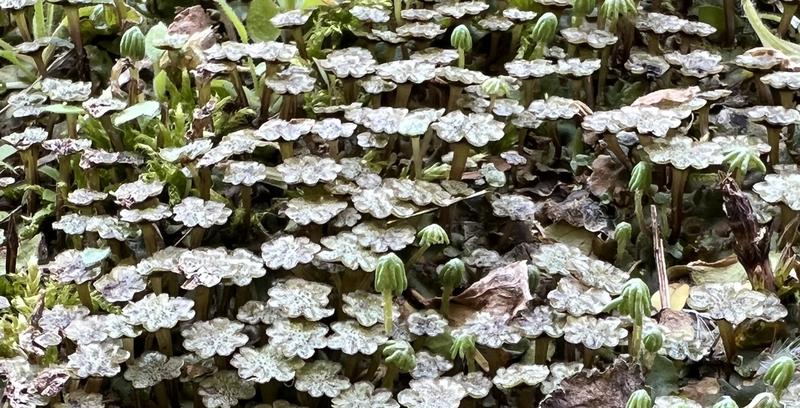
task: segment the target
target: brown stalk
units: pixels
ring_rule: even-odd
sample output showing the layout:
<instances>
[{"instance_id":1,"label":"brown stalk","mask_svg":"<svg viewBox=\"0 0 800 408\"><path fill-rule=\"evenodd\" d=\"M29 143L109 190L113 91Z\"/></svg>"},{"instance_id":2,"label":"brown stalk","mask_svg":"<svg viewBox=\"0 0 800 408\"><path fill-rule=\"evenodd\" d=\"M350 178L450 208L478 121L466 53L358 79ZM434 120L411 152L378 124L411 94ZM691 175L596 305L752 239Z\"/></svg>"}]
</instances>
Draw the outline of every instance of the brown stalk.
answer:
<instances>
[{"instance_id":1,"label":"brown stalk","mask_svg":"<svg viewBox=\"0 0 800 408\"><path fill-rule=\"evenodd\" d=\"M739 261L744 267L754 290L776 292L774 276L769 258L770 240L770 233L758 224L750 202L733 179L726 176L721 182L725 210L731 230L734 235L735 241L733 247Z\"/></svg>"},{"instance_id":2,"label":"brown stalk","mask_svg":"<svg viewBox=\"0 0 800 408\"><path fill-rule=\"evenodd\" d=\"M665 254L658 218L656 205L651 205L651 228L654 254L654 258L656 262L657 275L659 284L659 292L661 304L661 310L670 308L669 285L665 260Z\"/></svg>"}]
</instances>

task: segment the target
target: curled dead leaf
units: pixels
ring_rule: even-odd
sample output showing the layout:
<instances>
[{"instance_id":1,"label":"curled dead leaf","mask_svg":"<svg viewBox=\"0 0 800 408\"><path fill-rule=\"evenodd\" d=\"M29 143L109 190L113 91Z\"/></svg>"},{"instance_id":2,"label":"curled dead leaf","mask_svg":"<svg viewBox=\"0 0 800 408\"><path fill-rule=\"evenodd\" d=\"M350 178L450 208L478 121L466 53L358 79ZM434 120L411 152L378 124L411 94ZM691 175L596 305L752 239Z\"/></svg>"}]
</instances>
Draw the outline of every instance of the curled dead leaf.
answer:
<instances>
[{"instance_id":1,"label":"curled dead leaf","mask_svg":"<svg viewBox=\"0 0 800 408\"><path fill-rule=\"evenodd\" d=\"M493 270L484 277L473 284L457 296L452 298L452 302L466 306L474 310L488 312L499 315L505 314L512 316L526 307L527 302L532 299L528 282L527 266L525 261L520 261Z\"/></svg>"}]
</instances>

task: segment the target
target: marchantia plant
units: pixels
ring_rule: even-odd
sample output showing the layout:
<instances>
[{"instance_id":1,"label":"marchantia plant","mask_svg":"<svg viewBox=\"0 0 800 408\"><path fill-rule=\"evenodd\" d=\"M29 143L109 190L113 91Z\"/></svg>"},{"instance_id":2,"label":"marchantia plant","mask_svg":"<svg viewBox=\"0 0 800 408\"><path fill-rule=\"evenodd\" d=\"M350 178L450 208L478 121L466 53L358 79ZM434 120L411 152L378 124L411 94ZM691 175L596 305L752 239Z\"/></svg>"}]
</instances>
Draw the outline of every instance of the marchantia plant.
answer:
<instances>
[{"instance_id":1,"label":"marchantia plant","mask_svg":"<svg viewBox=\"0 0 800 408\"><path fill-rule=\"evenodd\" d=\"M800 70L796 1L549 0L0 0L0 408L202 407L215 408L429 408L530 407L553 408L800 407L799 343L800 153L798 97Z\"/></svg>"}]
</instances>

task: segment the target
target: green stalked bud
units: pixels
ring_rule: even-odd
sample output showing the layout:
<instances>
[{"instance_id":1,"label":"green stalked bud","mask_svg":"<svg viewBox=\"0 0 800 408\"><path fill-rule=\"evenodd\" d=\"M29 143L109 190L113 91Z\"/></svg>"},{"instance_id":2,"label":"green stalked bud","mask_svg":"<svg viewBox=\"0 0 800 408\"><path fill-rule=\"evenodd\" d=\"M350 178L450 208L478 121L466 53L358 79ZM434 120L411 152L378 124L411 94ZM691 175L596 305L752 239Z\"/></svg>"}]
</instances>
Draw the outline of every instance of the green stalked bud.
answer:
<instances>
[{"instance_id":1,"label":"green stalked bud","mask_svg":"<svg viewBox=\"0 0 800 408\"><path fill-rule=\"evenodd\" d=\"M782 356L774 360L764 375L763 379L764 383L773 388L776 394L780 395L789 385L791 383L796 367L795 361L790 356Z\"/></svg>"},{"instance_id":2,"label":"green stalked bud","mask_svg":"<svg viewBox=\"0 0 800 408\"><path fill-rule=\"evenodd\" d=\"M472 37L470 32L468 28L464 25L458 25L453 31L450 38L451 44L454 48L459 49L465 51L470 51L472 48Z\"/></svg>"},{"instance_id":3,"label":"green stalked bud","mask_svg":"<svg viewBox=\"0 0 800 408\"><path fill-rule=\"evenodd\" d=\"M484 81L481 85L481 90L488 95L494 97L500 98L505 96L509 93L510 89L508 82L498 77L491 77Z\"/></svg>"},{"instance_id":4,"label":"green stalked bud","mask_svg":"<svg viewBox=\"0 0 800 408\"><path fill-rule=\"evenodd\" d=\"M620 17L625 16L633 16L636 12L636 6L632 0L608 0L603 2L598 12L598 20L603 22L603 27L608 30L613 28Z\"/></svg>"},{"instance_id":5,"label":"green stalked bud","mask_svg":"<svg viewBox=\"0 0 800 408\"><path fill-rule=\"evenodd\" d=\"M641 161L635 165L631 171L631 177L629 183L629 191L638 191L642 192L647 190L650 187L652 179L652 168L649 162Z\"/></svg>"},{"instance_id":6,"label":"green stalked bud","mask_svg":"<svg viewBox=\"0 0 800 408\"><path fill-rule=\"evenodd\" d=\"M553 39L558 28L558 19L555 14L548 12L542 15L536 22L532 30L532 40L538 44L549 44Z\"/></svg>"},{"instance_id":7,"label":"green stalked bud","mask_svg":"<svg viewBox=\"0 0 800 408\"><path fill-rule=\"evenodd\" d=\"M471 359L476 349L476 340L474 335L465 334L454 337L452 345L450 349L450 356L454 361L456 358L463 359Z\"/></svg>"},{"instance_id":8,"label":"green stalked bud","mask_svg":"<svg viewBox=\"0 0 800 408\"><path fill-rule=\"evenodd\" d=\"M643 343L646 350L651 353L656 353L662 348L663 344L663 336L660 330L653 330L646 332L643 338Z\"/></svg>"},{"instance_id":9,"label":"green stalked bud","mask_svg":"<svg viewBox=\"0 0 800 408\"><path fill-rule=\"evenodd\" d=\"M626 222L621 222L616 226L614 235L614 239L618 244L621 243L625 245L630 241L632 233L632 225Z\"/></svg>"},{"instance_id":10,"label":"green stalked bud","mask_svg":"<svg viewBox=\"0 0 800 408\"><path fill-rule=\"evenodd\" d=\"M414 369L416 362L415 353L413 347L408 342L401 340L389 340L385 345L382 352L385 362L394 366L401 372L408 372Z\"/></svg>"},{"instance_id":11,"label":"green stalked bud","mask_svg":"<svg viewBox=\"0 0 800 408\"><path fill-rule=\"evenodd\" d=\"M637 390L631 394L626 404L626 408L652 408L652 401L648 393L644 390Z\"/></svg>"},{"instance_id":12,"label":"green stalked bud","mask_svg":"<svg viewBox=\"0 0 800 408\"><path fill-rule=\"evenodd\" d=\"M137 25L126 31L122 36L120 42L120 53L122 56L134 61L138 61L143 59L145 55L145 37L144 35Z\"/></svg>"},{"instance_id":13,"label":"green stalked bud","mask_svg":"<svg viewBox=\"0 0 800 408\"><path fill-rule=\"evenodd\" d=\"M450 171L451 165L444 163L439 163L426 168L423 170L422 179L426 181L430 181L441 180L447 179Z\"/></svg>"},{"instance_id":14,"label":"green stalked bud","mask_svg":"<svg viewBox=\"0 0 800 408\"><path fill-rule=\"evenodd\" d=\"M579 16L582 18L588 15L592 12L596 5L595 0L574 0L572 10L574 16Z\"/></svg>"},{"instance_id":15,"label":"green stalked bud","mask_svg":"<svg viewBox=\"0 0 800 408\"><path fill-rule=\"evenodd\" d=\"M532 265L527 265L528 280L529 288L531 293L535 292L539 284L540 280L540 272L537 267Z\"/></svg>"},{"instance_id":16,"label":"green stalked bud","mask_svg":"<svg viewBox=\"0 0 800 408\"><path fill-rule=\"evenodd\" d=\"M782 404L781 404L776 396L769 392L764 392L755 396L753 399L745 408L782 408Z\"/></svg>"},{"instance_id":17,"label":"green stalked bud","mask_svg":"<svg viewBox=\"0 0 800 408\"><path fill-rule=\"evenodd\" d=\"M645 282L638 278L634 278L627 281L623 286L622 293L607 306L605 310L611 310L616 309L621 313L629 316L634 319L635 323L641 327L644 317L650 315L651 305L650 300L651 296L650 291Z\"/></svg>"},{"instance_id":18,"label":"green stalked bud","mask_svg":"<svg viewBox=\"0 0 800 408\"><path fill-rule=\"evenodd\" d=\"M418 232L417 235L420 241L419 242L420 246L428 247L430 246L442 244L449 244L450 242L448 236L446 232L442 227L437 224L430 224Z\"/></svg>"},{"instance_id":19,"label":"green stalked bud","mask_svg":"<svg viewBox=\"0 0 800 408\"><path fill-rule=\"evenodd\" d=\"M732 399L728 396L724 396L721 400L714 404L711 408L739 408L738 404Z\"/></svg>"},{"instance_id":20,"label":"green stalked bud","mask_svg":"<svg viewBox=\"0 0 800 408\"><path fill-rule=\"evenodd\" d=\"M466 271L465 264L459 258L453 258L442 266L439 272L440 281L443 287L455 288L459 287L463 283Z\"/></svg>"},{"instance_id":21,"label":"green stalked bud","mask_svg":"<svg viewBox=\"0 0 800 408\"><path fill-rule=\"evenodd\" d=\"M400 258L395 253L389 253L379 258L376 266L374 282L375 290L382 293L391 293L395 295L399 295L407 288L407 282L404 264Z\"/></svg>"}]
</instances>

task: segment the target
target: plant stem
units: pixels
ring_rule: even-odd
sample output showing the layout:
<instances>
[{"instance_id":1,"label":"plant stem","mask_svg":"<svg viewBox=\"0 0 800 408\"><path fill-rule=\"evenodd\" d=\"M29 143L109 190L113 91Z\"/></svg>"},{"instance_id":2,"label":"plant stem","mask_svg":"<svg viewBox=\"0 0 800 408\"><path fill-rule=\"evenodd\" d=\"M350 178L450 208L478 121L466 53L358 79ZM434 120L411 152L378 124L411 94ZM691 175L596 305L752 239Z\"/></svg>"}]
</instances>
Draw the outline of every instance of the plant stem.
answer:
<instances>
[{"instance_id":1,"label":"plant stem","mask_svg":"<svg viewBox=\"0 0 800 408\"><path fill-rule=\"evenodd\" d=\"M130 77L128 87L128 105L132 106L138 103L138 92L139 72L138 68L135 66L135 62L132 62L130 68L129 67Z\"/></svg>"},{"instance_id":2,"label":"plant stem","mask_svg":"<svg viewBox=\"0 0 800 408\"><path fill-rule=\"evenodd\" d=\"M790 26L791 21L795 14L798 8L798 4L793 2L782 2L783 7L783 11L779 25L777 31L777 35L782 38L784 37ZM733 0L725 0L727 6L727 1L733 3Z\"/></svg>"},{"instance_id":3,"label":"plant stem","mask_svg":"<svg viewBox=\"0 0 800 408\"><path fill-rule=\"evenodd\" d=\"M597 93L596 101L602 105L605 99L604 95L609 68L609 63L611 47L607 46L601 50L601 66L598 74Z\"/></svg>"},{"instance_id":4,"label":"plant stem","mask_svg":"<svg viewBox=\"0 0 800 408\"><path fill-rule=\"evenodd\" d=\"M401 13L403 7L402 2L402 0L393 0L393 5L395 22L397 26L399 26L403 24Z\"/></svg>"},{"instance_id":5,"label":"plant stem","mask_svg":"<svg viewBox=\"0 0 800 408\"><path fill-rule=\"evenodd\" d=\"M91 377L87 379L86 384L84 390L87 393L99 393L102 389L104 378L102 377Z\"/></svg>"},{"instance_id":6,"label":"plant stem","mask_svg":"<svg viewBox=\"0 0 800 408\"><path fill-rule=\"evenodd\" d=\"M282 158L284 161L289 158L293 157L293 142L288 142L283 141L279 142L279 147L281 154Z\"/></svg>"},{"instance_id":7,"label":"plant stem","mask_svg":"<svg viewBox=\"0 0 800 408\"><path fill-rule=\"evenodd\" d=\"M724 36L726 46L732 46L735 42L736 29L735 24L735 15L736 11L735 0L723 0L724 17L725 27L725 38Z\"/></svg>"},{"instance_id":8,"label":"plant stem","mask_svg":"<svg viewBox=\"0 0 800 408\"><path fill-rule=\"evenodd\" d=\"M728 362L732 361L736 354L737 348L735 338L735 331L731 323L725 320L716 320L717 325L719 329L720 335Z\"/></svg>"},{"instance_id":9,"label":"plant stem","mask_svg":"<svg viewBox=\"0 0 800 408\"><path fill-rule=\"evenodd\" d=\"M617 138L615 134L610 133L606 133L604 136L604 140L610 152L629 170L632 168L632 164L630 160L622 149Z\"/></svg>"},{"instance_id":10,"label":"plant stem","mask_svg":"<svg viewBox=\"0 0 800 408\"><path fill-rule=\"evenodd\" d=\"M431 245L428 245L422 244L415 252L407 261L404 268L408 269L419 259L421 258L430 246Z\"/></svg>"},{"instance_id":11,"label":"plant stem","mask_svg":"<svg viewBox=\"0 0 800 408\"><path fill-rule=\"evenodd\" d=\"M248 106L248 102L241 77L235 64L230 69L231 77L231 83L233 84L235 91L237 95L237 104L242 107Z\"/></svg>"},{"instance_id":12,"label":"plant stem","mask_svg":"<svg viewBox=\"0 0 800 408\"><path fill-rule=\"evenodd\" d=\"M460 97L464 87L453 84L450 84L449 89L447 111L453 111L458 109L458 101Z\"/></svg>"},{"instance_id":13,"label":"plant stem","mask_svg":"<svg viewBox=\"0 0 800 408\"><path fill-rule=\"evenodd\" d=\"M452 287L445 286L443 289L441 301L441 310L442 314L446 317L449 313L449 308L450 298L453 291Z\"/></svg>"},{"instance_id":14,"label":"plant stem","mask_svg":"<svg viewBox=\"0 0 800 408\"><path fill-rule=\"evenodd\" d=\"M25 162L25 174L26 184L29 186L38 186L39 182L38 177L38 165L39 147L35 145L29 148L28 150L23 152L22 156ZM39 204L38 193L33 190L26 191L27 208L28 214L31 215L37 211Z\"/></svg>"},{"instance_id":15,"label":"plant stem","mask_svg":"<svg viewBox=\"0 0 800 408\"><path fill-rule=\"evenodd\" d=\"M160 407L170 407L171 403L169 398L165 384L162 382L160 382L154 386L153 389L155 396L156 401Z\"/></svg>"},{"instance_id":16,"label":"plant stem","mask_svg":"<svg viewBox=\"0 0 800 408\"><path fill-rule=\"evenodd\" d=\"M391 291L384 291L382 294L383 298L384 318L384 325L386 334L391 334L393 330L393 312L392 308L393 304L393 299Z\"/></svg>"},{"instance_id":17,"label":"plant stem","mask_svg":"<svg viewBox=\"0 0 800 408\"><path fill-rule=\"evenodd\" d=\"M142 231L142 235L145 246L145 248L149 255L152 255L159 250L159 232L157 228L154 224L150 223L141 223L140 227Z\"/></svg>"},{"instance_id":18,"label":"plant stem","mask_svg":"<svg viewBox=\"0 0 800 408\"><path fill-rule=\"evenodd\" d=\"M709 114L710 106L711 105L707 104L701 108L698 112L698 131L700 138L705 140L706 135L709 135L710 139L709 126Z\"/></svg>"},{"instance_id":19,"label":"plant stem","mask_svg":"<svg viewBox=\"0 0 800 408\"><path fill-rule=\"evenodd\" d=\"M451 145L454 155L451 164L451 168L449 176L449 180L461 180L466 164L470 149L470 144L463 142L459 142Z\"/></svg>"},{"instance_id":20,"label":"plant stem","mask_svg":"<svg viewBox=\"0 0 800 408\"><path fill-rule=\"evenodd\" d=\"M210 296L210 289L207 287L201 285L196 288L195 293L196 294L195 301L195 308L198 320L207 320L208 317Z\"/></svg>"},{"instance_id":21,"label":"plant stem","mask_svg":"<svg viewBox=\"0 0 800 408\"><path fill-rule=\"evenodd\" d=\"M460 68L464 68L465 66L465 50L461 48L458 48L458 67Z\"/></svg>"},{"instance_id":22,"label":"plant stem","mask_svg":"<svg viewBox=\"0 0 800 408\"><path fill-rule=\"evenodd\" d=\"M64 4L64 11L67 17L70 36L77 54L78 62L78 70L82 79L88 79L85 70L85 60L86 54L83 46L80 28L80 22L79 7L67 4Z\"/></svg>"},{"instance_id":23,"label":"plant stem","mask_svg":"<svg viewBox=\"0 0 800 408\"><path fill-rule=\"evenodd\" d=\"M391 391L393 388L394 381L398 374L397 367L391 364L387 364L387 370L383 378L382 387Z\"/></svg>"},{"instance_id":24,"label":"plant stem","mask_svg":"<svg viewBox=\"0 0 800 408\"><path fill-rule=\"evenodd\" d=\"M682 226L683 216L683 201L685 185L689 174L689 169L678 169L670 166L672 179L671 192L672 230L670 240L673 242L679 238Z\"/></svg>"},{"instance_id":25,"label":"plant stem","mask_svg":"<svg viewBox=\"0 0 800 408\"><path fill-rule=\"evenodd\" d=\"M413 84L414 83L402 83L397 86L395 93L395 107L402 108L407 106L410 96Z\"/></svg>"},{"instance_id":26,"label":"plant stem","mask_svg":"<svg viewBox=\"0 0 800 408\"><path fill-rule=\"evenodd\" d=\"M251 221L252 203L252 187L244 185L240 186L240 203L244 212L242 226L244 238L246 239L249 234L250 230Z\"/></svg>"},{"instance_id":27,"label":"plant stem","mask_svg":"<svg viewBox=\"0 0 800 408\"><path fill-rule=\"evenodd\" d=\"M780 152L780 129L774 126L769 126L768 124L767 128L768 142L771 148L769 154L769 163L770 167L774 167L775 165L779 164Z\"/></svg>"},{"instance_id":28,"label":"plant stem","mask_svg":"<svg viewBox=\"0 0 800 408\"><path fill-rule=\"evenodd\" d=\"M67 114L66 116L67 130L68 138L73 139L78 139L77 132L77 119L78 119L76 114Z\"/></svg>"},{"instance_id":29,"label":"plant stem","mask_svg":"<svg viewBox=\"0 0 800 408\"><path fill-rule=\"evenodd\" d=\"M637 361L639 360L639 354L641 343L642 328L641 324L634 323L633 326L631 335L629 339L629 352L633 358Z\"/></svg>"},{"instance_id":30,"label":"plant stem","mask_svg":"<svg viewBox=\"0 0 800 408\"><path fill-rule=\"evenodd\" d=\"M90 310L94 310L90 293L89 282L84 282L77 285L78 292L79 298L83 306L84 306Z\"/></svg>"},{"instance_id":31,"label":"plant stem","mask_svg":"<svg viewBox=\"0 0 800 408\"><path fill-rule=\"evenodd\" d=\"M155 332L155 336L158 343L158 348L161 353L168 356L172 356L172 345L171 332L169 328L161 328Z\"/></svg>"},{"instance_id":32,"label":"plant stem","mask_svg":"<svg viewBox=\"0 0 800 408\"><path fill-rule=\"evenodd\" d=\"M547 360L550 338L545 336L540 337L535 339L534 348L535 353L534 356L534 362L537 364L545 364Z\"/></svg>"},{"instance_id":33,"label":"plant stem","mask_svg":"<svg viewBox=\"0 0 800 408\"><path fill-rule=\"evenodd\" d=\"M343 96L345 104L353 103L356 99L358 93L356 87L356 82L354 78L341 78L342 86Z\"/></svg>"},{"instance_id":34,"label":"plant stem","mask_svg":"<svg viewBox=\"0 0 800 408\"><path fill-rule=\"evenodd\" d=\"M421 179L423 173L422 158L423 154L421 150L420 136L412 136L411 139L413 161L414 163L414 174L413 172L414 179Z\"/></svg>"},{"instance_id":35,"label":"plant stem","mask_svg":"<svg viewBox=\"0 0 800 408\"><path fill-rule=\"evenodd\" d=\"M28 42L33 40L32 36L29 29L24 9L21 9L10 12L12 14L23 41Z\"/></svg>"}]
</instances>

